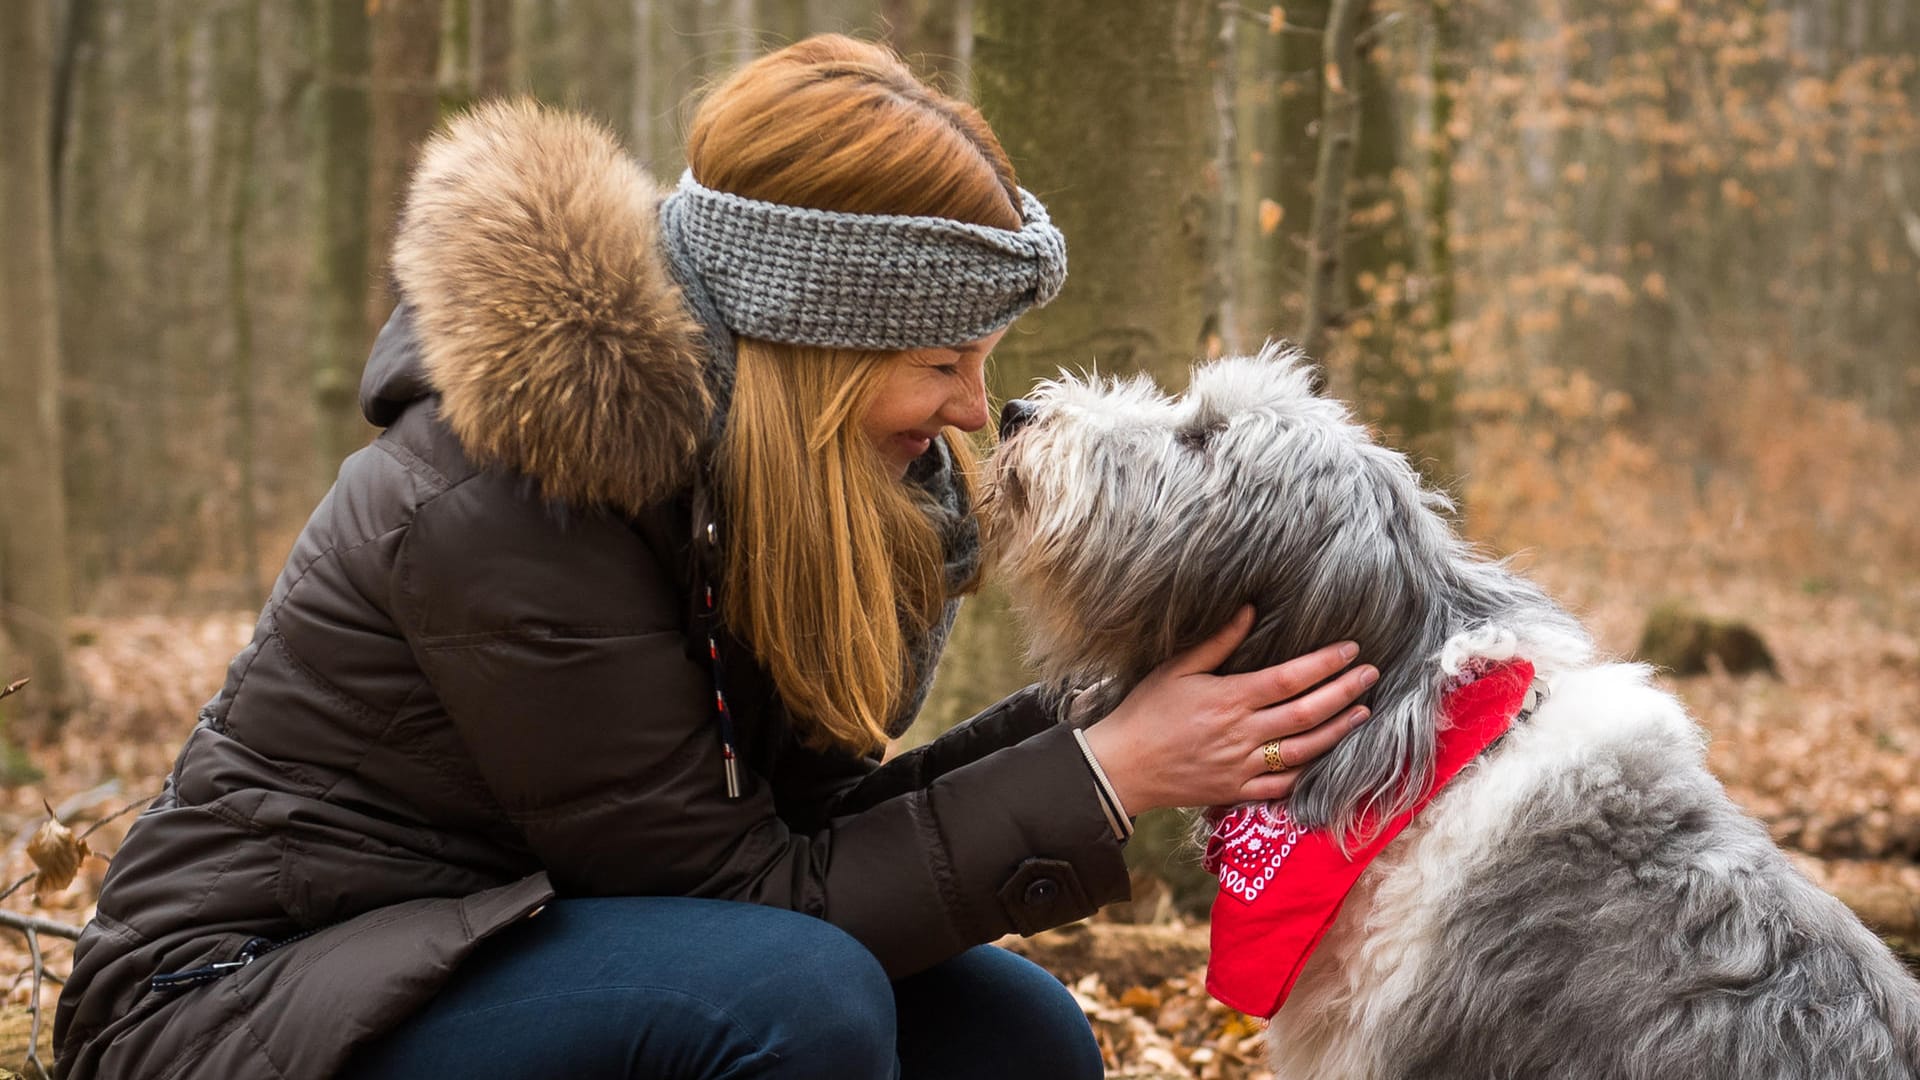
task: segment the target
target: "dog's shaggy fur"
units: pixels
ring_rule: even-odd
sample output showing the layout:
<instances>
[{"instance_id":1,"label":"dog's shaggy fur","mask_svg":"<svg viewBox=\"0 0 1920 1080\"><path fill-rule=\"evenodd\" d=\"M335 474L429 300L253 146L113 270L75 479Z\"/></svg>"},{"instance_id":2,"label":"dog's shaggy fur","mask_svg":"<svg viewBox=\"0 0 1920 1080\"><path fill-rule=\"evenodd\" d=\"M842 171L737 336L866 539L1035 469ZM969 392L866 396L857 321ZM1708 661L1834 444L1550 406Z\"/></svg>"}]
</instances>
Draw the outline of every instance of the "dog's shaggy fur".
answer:
<instances>
[{"instance_id":1,"label":"dog's shaggy fur","mask_svg":"<svg viewBox=\"0 0 1920 1080\"><path fill-rule=\"evenodd\" d=\"M1375 717L1305 771L1289 807L1297 821L1342 830L1408 806L1430 777L1442 683L1474 657L1530 659L1550 690L1545 704L1451 783L1366 872L1272 1026L1274 1062L1281 1078L1880 1078L1920 1076L1920 986L1844 907L1803 879L1704 768L1701 732L1639 666L1597 663L1582 627L1534 586L1459 540L1402 456L1372 442L1339 404L1313 394L1308 369L1297 355L1274 352L1199 368L1186 395L1169 400L1147 381L1062 380L1035 393L1036 417L997 453L989 502L991 534L1034 633L1034 658L1061 687L1094 685L1112 703L1156 665L1208 635L1248 602L1259 611L1255 629L1227 666L1245 671L1351 638L1383 673L1370 698Z\"/></svg>"}]
</instances>

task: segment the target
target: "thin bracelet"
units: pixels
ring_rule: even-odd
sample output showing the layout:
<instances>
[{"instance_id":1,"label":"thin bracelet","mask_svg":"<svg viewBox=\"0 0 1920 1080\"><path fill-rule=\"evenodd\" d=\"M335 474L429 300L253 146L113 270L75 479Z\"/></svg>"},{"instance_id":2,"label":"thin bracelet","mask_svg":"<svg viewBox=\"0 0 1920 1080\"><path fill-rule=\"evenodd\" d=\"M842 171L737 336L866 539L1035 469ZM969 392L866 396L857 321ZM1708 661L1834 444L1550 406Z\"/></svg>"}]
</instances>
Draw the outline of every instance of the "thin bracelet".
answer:
<instances>
[{"instance_id":1,"label":"thin bracelet","mask_svg":"<svg viewBox=\"0 0 1920 1080\"><path fill-rule=\"evenodd\" d=\"M1073 734L1096 781L1096 790L1103 811L1117 839L1123 842L1131 836L1134 830L1126 810L1086 739L1083 729L1073 728Z\"/></svg>"}]
</instances>

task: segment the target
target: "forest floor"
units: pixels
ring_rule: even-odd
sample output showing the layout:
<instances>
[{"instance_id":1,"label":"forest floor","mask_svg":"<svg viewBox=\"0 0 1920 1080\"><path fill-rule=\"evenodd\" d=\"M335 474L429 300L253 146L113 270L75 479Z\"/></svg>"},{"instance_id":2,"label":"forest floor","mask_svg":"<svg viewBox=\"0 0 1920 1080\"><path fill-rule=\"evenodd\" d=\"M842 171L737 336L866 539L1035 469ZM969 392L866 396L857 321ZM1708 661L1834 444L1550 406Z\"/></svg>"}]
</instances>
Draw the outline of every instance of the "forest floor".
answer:
<instances>
[{"instance_id":1,"label":"forest floor","mask_svg":"<svg viewBox=\"0 0 1920 1080\"><path fill-rule=\"evenodd\" d=\"M1540 564L1531 573L1589 622L1605 650L1631 655L1648 610L1676 598L1712 616L1740 618L1762 634L1778 662L1780 678L1713 673L1668 682L1709 732L1708 759L1735 799L1764 822L1813 879L1840 895L1884 932L1920 941L1920 581L1848 594L1747 576L1681 581L1663 575L1657 595L1608 575ZM75 662L89 702L56 739L28 747L28 759L44 776L0 791L1 888L32 870L24 849L50 804L76 828L153 797L200 705L218 688L226 662L252 632L251 612L207 616L79 619ZM1127 925L1102 917L1029 940L1004 943L1031 955L1065 980L1094 1022L1114 1077L1266 1077L1260 1025L1208 999L1202 989L1207 928L1171 917L1153 925ZM19 1068L27 1046L32 969L21 933L0 930L0 1068ZM30 887L5 898L0 907L76 924L89 917L107 861L91 857L72 886L35 901ZM48 974L55 981L71 966L71 946L42 935ZM89 840L96 852L112 853L131 818L112 820ZM50 982L43 992L45 1046L57 986Z\"/></svg>"}]
</instances>

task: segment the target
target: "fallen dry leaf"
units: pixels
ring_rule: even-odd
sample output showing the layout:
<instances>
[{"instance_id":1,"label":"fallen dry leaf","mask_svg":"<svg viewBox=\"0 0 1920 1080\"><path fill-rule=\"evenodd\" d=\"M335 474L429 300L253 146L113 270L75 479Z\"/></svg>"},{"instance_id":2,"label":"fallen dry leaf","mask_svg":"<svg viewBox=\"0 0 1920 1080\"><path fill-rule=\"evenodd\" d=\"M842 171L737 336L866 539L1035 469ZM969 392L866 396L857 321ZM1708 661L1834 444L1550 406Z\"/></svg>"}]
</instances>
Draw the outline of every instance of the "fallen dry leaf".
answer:
<instances>
[{"instance_id":1,"label":"fallen dry leaf","mask_svg":"<svg viewBox=\"0 0 1920 1080\"><path fill-rule=\"evenodd\" d=\"M77 836L55 816L49 806L47 820L28 843L27 852L38 872L35 882L36 902L44 894L63 890L70 884L90 851L86 841Z\"/></svg>"}]
</instances>

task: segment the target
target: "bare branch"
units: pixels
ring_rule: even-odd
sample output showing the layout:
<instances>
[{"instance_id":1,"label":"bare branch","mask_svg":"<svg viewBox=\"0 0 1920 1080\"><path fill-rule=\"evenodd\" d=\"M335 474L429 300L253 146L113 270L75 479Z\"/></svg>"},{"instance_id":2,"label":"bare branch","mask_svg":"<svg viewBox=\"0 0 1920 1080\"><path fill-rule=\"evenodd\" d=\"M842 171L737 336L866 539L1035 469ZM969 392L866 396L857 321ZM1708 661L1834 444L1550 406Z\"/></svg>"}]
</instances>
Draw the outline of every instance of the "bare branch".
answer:
<instances>
[{"instance_id":1,"label":"bare branch","mask_svg":"<svg viewBox=\"0 0 1920 1080\"><path fill-rule=\"evenodd\" d=\"M38 934L30 927L26 932L32 962L33 978L29 1004L31 1019L28 1052L25 1063L33 1067L44 1080L50 1080L50 1074L38 1056L41 1021L41 987L44 974L44 961L39 945Z\"/></svg>"},{"instance_id":2,"label":"bare branch","mask_svg":"<svg viewBox=\"0 0 1920 1080\"><path fill-rule=\"evenodd\" d=\"M23 677L5 685L4 687L0 687L0 699L3 699L17 692L31 682L31 677Z\"/></svg>"},{"instance_id":3,"label":"bare branch","mask_svg":"<svg viewBox=\"0 0 1920 1080\"><path fill-rule=\"evenodd\" d=\"M129 803L119 809L112 814L98 820L79 833L79 839L83 840L102 827L124 816L128 813L146 806L152 802L155 796L147 796Z\"/></svg>"},{"instance_id":4,"label":"bare branch","mask_svg":"<svg viewBox=\"0 0 1920 1080\"><path fill-rule=\"evenodd\" d=\"M4 910L0 910L0 926L50 935L72 941L77 941L82 927L37 916Z\"/></svg>"},{"instance_id":5,"label":"bare branch","mask_svg":"<svg viewBox=\"0 0 1920 1080\"><path fill-rule=\"evenodd\" d=\"M28 873L8 886L4 891L0 891L0 901L3 901L24 886L37 878L39 872L35 870Z\"/></svg>"}]
</instances>

